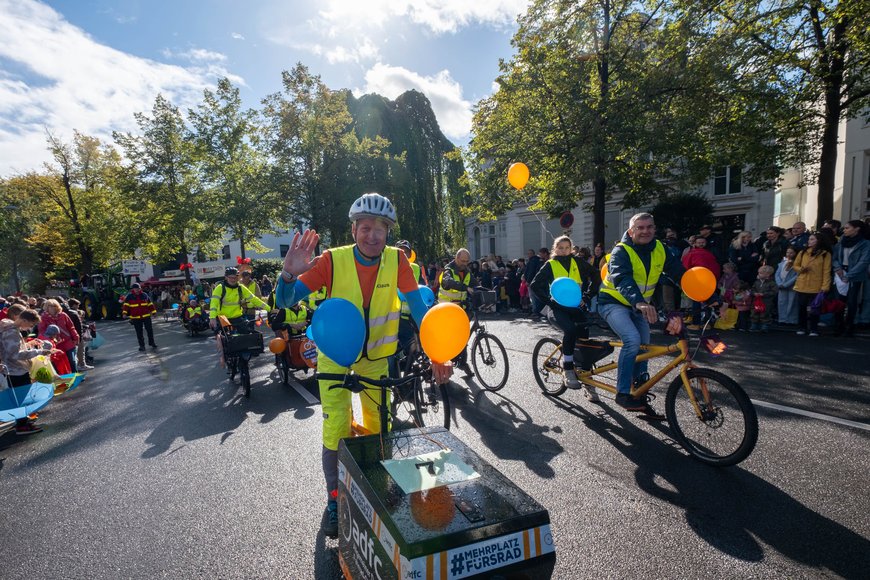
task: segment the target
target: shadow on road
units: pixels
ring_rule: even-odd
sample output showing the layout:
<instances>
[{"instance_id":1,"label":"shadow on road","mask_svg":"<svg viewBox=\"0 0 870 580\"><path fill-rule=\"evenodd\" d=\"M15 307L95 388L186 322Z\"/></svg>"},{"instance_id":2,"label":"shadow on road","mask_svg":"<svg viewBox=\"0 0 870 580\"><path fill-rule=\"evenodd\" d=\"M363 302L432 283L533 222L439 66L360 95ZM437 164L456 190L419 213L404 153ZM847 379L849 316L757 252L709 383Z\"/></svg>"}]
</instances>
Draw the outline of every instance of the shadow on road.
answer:
<instances>
[{"instance_id":1,"label":"shadow on road","mask_svg":"<svg viewBox=\"0 0 870 580\"><path fill-rule=\"evenodd\" d=\"M648 494L684 510L686 523L707 543L724 554L755 563L764 559L764 544L790 559L808 566L830 571L842 577L865 577L870 564L870 540L813 511L771 483L738 466L723 468L708 466L687 456L680 446L671 439L668 423L653 423L653 427L662 434L661 438L636 426L634 420L602 403L595 414L578 405L560 398L551 398L557 406L580 419L592 431L610 443L636 466L635 479L638 487Z\"/></svg>"},{"instance_id":2,"label":"shadow on road","mask_svg":"<svg viewBox=\"0 0 870 580\"><path fill-rule=\"evenodd\" d=\"M558 426L552 427L536 424L530 414L518 404L498 392L494 393L481 389L472 378L459 380L466 384L452 382L449 386L449 395L454 410L474 429L478 432L484 445L498 457L502 459L521 461L538 476L549 479L555 477L555 472L549 464L552 459L564 451L563 445L546 433L561 433L562 429Z\"/></svg>"}]
</instances>

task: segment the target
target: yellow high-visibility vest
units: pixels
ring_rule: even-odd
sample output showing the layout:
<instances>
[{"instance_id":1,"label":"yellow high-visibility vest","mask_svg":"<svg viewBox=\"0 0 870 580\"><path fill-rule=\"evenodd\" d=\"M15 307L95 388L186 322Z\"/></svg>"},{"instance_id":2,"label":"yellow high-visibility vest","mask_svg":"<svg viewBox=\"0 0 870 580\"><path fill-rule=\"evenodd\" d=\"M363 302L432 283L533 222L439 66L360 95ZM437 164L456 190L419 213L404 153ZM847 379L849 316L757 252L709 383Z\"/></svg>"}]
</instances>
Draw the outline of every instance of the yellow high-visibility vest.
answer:
<instances>
[{"instance_id":1,"label":"yellow high-visibility vest","mask_svg":"<svg viewBox=\"0 0 870 580\"><path fill-rule=\"evenodd\" d=\"M625 249L629 256L632 264L633 277L645 300L649 301L653 296L657 283L664 268L666 253L662 242L656 239L656 244L651 256L650 268L648 272L642 261L633 247L622 243L617 244ZM629 302L614 286L610 272L603 281L599 291L608 294L626 306L630 306Z\"/></svg>"}]
</instances>

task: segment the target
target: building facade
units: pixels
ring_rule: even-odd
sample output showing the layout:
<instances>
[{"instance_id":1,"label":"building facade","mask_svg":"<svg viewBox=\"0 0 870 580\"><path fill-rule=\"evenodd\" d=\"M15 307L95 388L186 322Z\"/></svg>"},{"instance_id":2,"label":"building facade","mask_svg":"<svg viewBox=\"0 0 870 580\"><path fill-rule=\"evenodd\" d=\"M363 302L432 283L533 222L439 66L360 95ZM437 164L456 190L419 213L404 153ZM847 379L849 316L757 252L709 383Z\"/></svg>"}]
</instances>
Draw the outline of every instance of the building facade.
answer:
<instances>
[{"instance_id":1,"label":"building facade","mask_svg":"<svg viewBox=\"0 0 870 580\"><path fill-rule=\"evenodd\" d=\"M510 260L525 255L527 250L551 246L555 237L565 234L570 236L576 245L591 247L593 239L593 217L590 204L582 203L570 212L573 219L569 218L562 223L574 222L570 227L564 228L558 219L548 218L545 213L530 210L528 204L518 205L494 221L482 222L472 219L466 220L467 246L474 259L493 254ZM729 236L740 231L747 230L756 235L773 223L775 191L771 190L761 190L750 187L742 182L739 167L727 167L722 169L699 191L709 198L714 208L714 226L720 224L724 233ZM605 204L605 247L609 248L619 240L627 228L630 217L642 209L622 209L619 204L623 195L616 194ZM680 234L687 236L695 232L685 232Z\"/></svg>"}]
</instances>

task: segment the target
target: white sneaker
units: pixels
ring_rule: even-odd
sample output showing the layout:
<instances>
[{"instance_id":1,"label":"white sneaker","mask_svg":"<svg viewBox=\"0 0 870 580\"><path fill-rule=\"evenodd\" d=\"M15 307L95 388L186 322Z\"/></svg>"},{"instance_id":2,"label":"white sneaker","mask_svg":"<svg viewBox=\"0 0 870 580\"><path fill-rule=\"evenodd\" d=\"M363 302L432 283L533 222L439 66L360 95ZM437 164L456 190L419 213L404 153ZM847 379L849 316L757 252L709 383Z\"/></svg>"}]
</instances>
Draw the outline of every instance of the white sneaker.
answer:
<instances>
[{"instance_id":1,"label":"white sneaker","mask_svg":"<svg viewBox=\"0 0 870 580\"><path fill-rule=\"evenodd\" d=\"M563 377L563 384L569 388L575 390L581 388L581 383L577 378L575 373L573 369L571 370L565 369Z\"/></svg>"},{"instance_id":2,"label":"white sneaker","mask_svg":"<svg viewBox=\"0 0 870 580\"><path fill-rule=\"evenodd\" d=\"M86 370L91 370L95 368L94 366L88 365L86 364L82 367Z\"/></svg>"},{"instance_id":3,"label":"white sneaker","mask_svg":"<svg viewBox=\"0 0 870 580\"><path fill-rule=\"evenodd\" d=\"M586 399L590 402L599 402L599 397L596 392L594 387L583 384L583 393Z\"/></svg>"},{"instance_id":4,"label":"white sneaker","mask_svg":"<svg viewBox=\"0 0 870 580\"><path fill-rule=\"evenodd\" d=\"M804 330L798 330L796 334L801 336L806 335L806 331Z\"/></svg>"},{"instance_id":5,"label":"white sneaker","mask_svg":"<svg viewBox=\"0 0 870 580\"><path fill-rule=\"evenodd\" d=\"M819 335L819 333L815 332L810 332L809 335L809 337L818 337Z\"/></svg>"}]
</instances>

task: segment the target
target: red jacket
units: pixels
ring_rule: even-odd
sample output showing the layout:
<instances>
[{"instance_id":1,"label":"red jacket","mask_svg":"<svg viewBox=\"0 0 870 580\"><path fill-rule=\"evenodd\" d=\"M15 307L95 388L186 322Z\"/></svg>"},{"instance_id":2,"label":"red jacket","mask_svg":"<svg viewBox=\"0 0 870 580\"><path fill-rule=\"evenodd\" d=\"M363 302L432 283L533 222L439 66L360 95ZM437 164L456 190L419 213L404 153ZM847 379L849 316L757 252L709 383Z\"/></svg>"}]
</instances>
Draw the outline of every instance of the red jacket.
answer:
<instances>
[{"instance_id":1,"label":"red jacket","mask_svg":"<svg viewBox=\"0 0 870 580\"><path fill-rule=\"evenodd\" d=\"M687 269L698 266L707 268L713 273L717 280L720 276L721 268L716 258L712 252L705 248L691 248L682 259L683 265Z\"/></svg>"},{"instance_id":2,"label":"red jacket","mask_svg":"<svg viewBox=\"0 0 870 580\"><path fill-rule=\"evenodd\" d=\"M43 336L47 327L53 324L59 327L60 333L57 337L57 348L65 352L67 352L74 349L78 343L80 338L70 317L66 313L61 312L56 316L51 316L48 312L44 312L41 317L38 327L38 335Z\"/></svg>"},{"instance_id":3,"label":"red jacket","mask_svg":"<svg viewBox=\"0 0 870 580\"><path fill-rule=\"evenodd\" d=\"M144 292L140 292L138 296L131 292L124 298L122 309L122 314L134 320L149 317L156 312L156 308L152 302L148 294Z\"/></svg>"}]
</instances>

